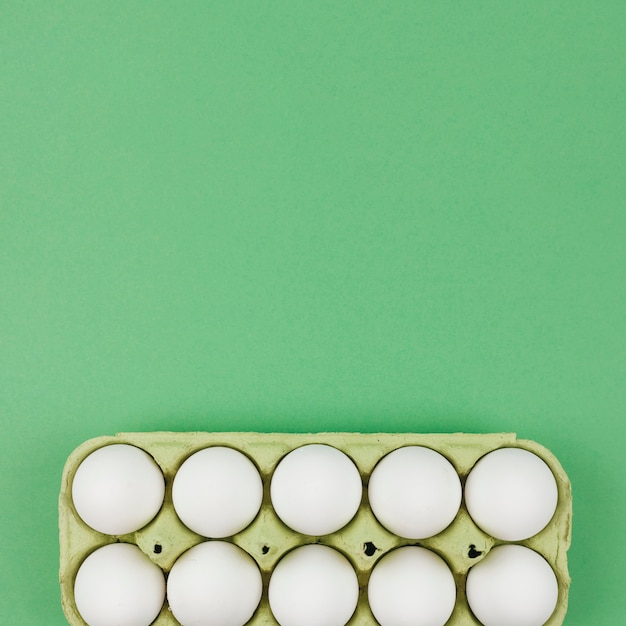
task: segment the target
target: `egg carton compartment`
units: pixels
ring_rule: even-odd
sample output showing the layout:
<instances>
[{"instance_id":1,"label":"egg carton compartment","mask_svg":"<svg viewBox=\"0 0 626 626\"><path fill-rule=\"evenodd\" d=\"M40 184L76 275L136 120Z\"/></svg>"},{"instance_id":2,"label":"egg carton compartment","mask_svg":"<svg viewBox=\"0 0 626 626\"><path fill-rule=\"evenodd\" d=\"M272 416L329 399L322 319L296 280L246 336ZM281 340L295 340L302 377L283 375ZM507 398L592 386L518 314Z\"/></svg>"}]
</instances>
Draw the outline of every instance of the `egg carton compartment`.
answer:
<instances>
[{"instance_id":1,"label":"egg carton compartment","mask_svg":"<svg viewBox=\"0 0 626 626\"><path fill-rule=\"evenodd\" d=\"M225 446L242 452L256 465L263 482L263 498L259 513L246 529L226 539L246 551L259 567L264 582L261 601L249 624L253 626L277 625L268 602L268 585L273 570L283 556L293 549L306 544L321 544L339 550L353 565L359 583L359 600L349 626L377 624L368 604L367 587L371 571L382 557L398 547L416 545L429 549L442 557L452 572L457 586L456 604L446 626L482 626L470 610L465 593L467 572L488 555L492 548L509 542L527 547L543 556L553 569L558 583L558 603L546 626L560 626L565 618L570 580L567 565L567 553L571 540L572 499L570 483L561 465L551 452L536 442L517 439L515 434L383 434L333 433L302 434L258 433L153 432L149 433L124 433L92 439L79 446L68 458L63 472L59 503L61 600L65 614L71 626L87 626L76 606L73 590L77 572L86 557L100 547L117 542L134 544L167 575L178 558L190 548L208 540L183 525L174 508L172 498L172 481L184 461L197 451L214 446ZM442 532L418 541L401 537L384 528L374 515L368 501L368 482L373 469L386 454L406 446L422 446L440 453L452 464L464 485L468 473L485 454L500 448L521 448L537 455L548 465L556 480L558 495L556 510L549 524L535 535L522 541L506 542L488 535L474 523L463 500L454 521ZM303 535L286 526L274 510L270 497L271 478L278 464L289 452L308 444L326 444L343 452L356 464L363 483L363 495L357 513L351 521L337 532L321 536ZM160 511L146 526L135 532L123 535L108 535L93 530L79 516L72 500L72 484L77 469L85 458L102 447L122 443L135 446L150 454L165 476L165 497ZM154 624L160 626L179 625L166 600Z\"/></svg>"}]
</instances>

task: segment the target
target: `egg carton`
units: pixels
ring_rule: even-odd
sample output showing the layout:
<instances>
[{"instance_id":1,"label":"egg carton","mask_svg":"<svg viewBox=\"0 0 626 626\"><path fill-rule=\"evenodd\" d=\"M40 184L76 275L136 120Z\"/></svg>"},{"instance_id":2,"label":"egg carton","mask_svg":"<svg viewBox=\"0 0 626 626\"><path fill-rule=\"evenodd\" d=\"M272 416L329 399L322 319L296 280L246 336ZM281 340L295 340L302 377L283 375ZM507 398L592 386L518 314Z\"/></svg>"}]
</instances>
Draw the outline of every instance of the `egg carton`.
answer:
<instances>
[{"instance_id":1,"label":"egg carton","mask_svg":"<svg viewBox=\"0 0 626 626\"><path fill-rule=\"evenodd\" d=\"M151 433L124 433L92 439L79 446L68 458L63 473L59 504L61 600L65 614L71 626L87 626L77 610L73 592L76 575L83 560L96 549L115 542L136 544L166 574L182 554L191 547L207 540L182 524L173 508L172 483L179 466L194 452L212 446L227 446L245 453L256 465L264 482L263 500L259 514L247 528L228 539L251 555L258 565L263 579L263 599L248 625L253 626L277 625L269 606L267 589L271 573L281 558L292 549L305 544L316 543L335 548L348 558L355 569L359 583L359 602L348 626L377 624L367 602L367 585L370 573L380 558L395 548L407 545L418 545L433 551L444 559L453 573L457 588L456 606L446 626L481 626L469 609L465 593L465 580L469 569L484 558L493 547L507 543L489 536L473 522L463 502L455 519L443 532L418 542L392 534L379 523L370 509L367 497L367 484L375 465L387 454L400 447L414 445L431 448L446 457L455 468L463 484L469 472L481 457L497 448L516 447L530 451L544 460L555 476L558 492L557 510L548 525L532 538L514 543L533 549L547 560L556 574L559 590L558 605L545 626L560 626L565 618L570 580L567 564L567 553L571 540L572 503L570 482L561 465L552 453L536 442L517 439L515 434L374 434L340 433L296 434L256 433L155 432ZM350 523L337 532L319 537L302 535L287 527L276 515L270 499L270 479L279 461L295 448L313 443L330 445L344 452L354 461L363 479L364 489L361 505ZM79 464L96 449L115 443L132 444L152 456L163 472L166 484L164 503L156 517L142 529L126 535L113 536L100 533L87 526L78 515L72 501L72 481ZM158 626L179 626L166 601L154 624Z\"/></svg>"}]
</instances>

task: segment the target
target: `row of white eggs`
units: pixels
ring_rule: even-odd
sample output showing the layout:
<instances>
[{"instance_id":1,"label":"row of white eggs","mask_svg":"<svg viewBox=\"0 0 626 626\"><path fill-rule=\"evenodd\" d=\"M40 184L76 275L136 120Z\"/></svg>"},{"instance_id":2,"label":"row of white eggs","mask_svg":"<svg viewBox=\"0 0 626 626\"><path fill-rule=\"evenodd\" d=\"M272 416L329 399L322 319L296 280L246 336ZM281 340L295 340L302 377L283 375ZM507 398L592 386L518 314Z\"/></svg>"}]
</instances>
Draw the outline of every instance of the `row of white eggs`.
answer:
<instances>
[{"instance_id":1,"label":"row of white eggs","mask_svg":"<svg viewBox=\"0 0 626 626\"><path fill-rule=\"evenodd\" d=\"M420 446L406 446L395 450L381 459L371 474L368 487L369 504L379 522L395 535L411 539L422 539L436 535L450 525L459 511L463 491L459 477L450 461L434 450ZM465 503L471 518L489 535L504 541L520 541L537 534L549 523L556 509L558 494L555 478L546 463L535 454L521 448L499 448L482 457L468 475L464 489ZM280 461L271 478L270 491L272 505L278 516L289 528L306 535L321 536L338 531L355 516L362 499L362 480L355 463L343 452L329 445L311 444L294 449ZM90 528L109 535L123 535L140 529L154 518L162 506L165 490L164 476L155 461L143 450L127 444L114 444L96 450L80 464L73 479L72 496L77 513ZM263 497L263 483L257 468L247 456L229 447L216 446L200 450L185 460L174 477L172 492L173 505L181 521L194 532L209 538L225 538L242 531L253 521L260 509Z\"/></svg>"},{"instance_id":2,"label":"row of white eggs","mask_svg":"<svg viewBox=\"0 0 626 626\"><path fill-rule=\"evenodd\" d=\"M258 566L251 556L232 543L215 540L196 545L179 557L165 581L162 571L133 544L115 543L96 550L84 561L77 574L74 591L77 608L88 626L149 626L161 611L166 594L170 610L182 626L242 626L250 620L258 607L262 596L262 579ZM346 557L335 549L319 544L308 544L293 550L281 559L271 575L268 591L269 608L280 626L344 626L354 614L359 599L359 584L354 569ZM483 560L469 570L466 582L466 596L472 612L484 626L542 626L554 611L558 597L558 584L551 566L536 552L520 545L503 545L493 549ZM457 590L453 574L440 556L422 547L404 546L385 554L373 568L367 587L367 597L371 611L380 625L444 626L454 611Z\"/></svg>"}]
</instances>

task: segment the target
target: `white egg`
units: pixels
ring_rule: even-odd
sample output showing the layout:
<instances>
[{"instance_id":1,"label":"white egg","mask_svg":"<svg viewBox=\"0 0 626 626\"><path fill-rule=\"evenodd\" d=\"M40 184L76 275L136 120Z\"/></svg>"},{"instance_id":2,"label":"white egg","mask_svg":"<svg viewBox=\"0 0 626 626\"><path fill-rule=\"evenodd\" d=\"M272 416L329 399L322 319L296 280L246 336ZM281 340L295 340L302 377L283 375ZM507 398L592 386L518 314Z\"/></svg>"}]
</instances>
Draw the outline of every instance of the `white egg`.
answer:
<instances>
[{"instance_id":1,"label":"white egg","mask_svg":"<svg viewBox=\"0 0 626 626\"><path fill-rule=\"evenodd\" d=\"M284 523L295 531L308 535L319 536L335 532L347 524L356 514L362 498L362 481L357 467L347 455L331 446L319 444L310 444L293 450L280 461L273 475L271 483L271 496L272 504L277 514Z\"/></svg>"},{"instance_id":2,"label":"white egg","mask_svg":"<svg viewBox=\"0 0 626 626\"><path fill-rule=\"evenodd\" d=\"M347 558L337 551L329 547L317 544L310 544L295 549L280 560L271 577L269 585L269 602L272 613L280 626L344 626L350 619L356 609L359 593L359 586L355 571Z\"/></svg>"},{"instance_id":3,"label":"white egg","mask_svg":"<svg viewBox=\"0 0 626 626\"><path fill-rule=\"evenodd\" d=\"M137 546L125 543L114 543L98 549L87 557L81 565L77 573L74 588L74 595L77 608L84 621L90 626L148 626L154 621L161 610L165 597L165 581L163 573Z\"/></svg>"},{"instance_id":4,"label":"white egg","mask_svg":"<svg viewBox=\"0 0 626 626\"><path fill-rule=\"evenodd\" d=\"M167 596L169 605L173 614L182 626L242 626L249 621L259 605L262 592L262 579L258 566L251 556L234 544L222 541L209 541L194 546L177 559L169 574L167 584Z\"/></svg>"},{"instance_id":5,"label":"white egg","mask_svg":"<svg viewBox=\"0 0 626 626\"><path fill-rule=\"evenodd\" d=\"M165 488L164 476L152 457L142 450L134 446L125 444L113 444L101 448L93 452L82 461L75 474L72 484L72 499L77 512L83 521L92 528L100 532L111 535L121 535L137 531L153 519L162 506Z\"/></svg>"},{"instance_id":6,"label":"white egg","mask_svg":"<svg viewBox=\"0 0 626 626\"><path fill-rule=\"evenodd\" d=\"M517 545L503 545L493 549L483 560L469 570L466 585L466 595L472 612L484 626L543 626L553 613L558 599L558 583L552 568L544 558L529 548Z\"/></svg>"},{"instance_id":7,"label":"white egg","mask_svg":"<svg viewBox=\"0 0 626 626\"><path fill-rule=\"evenodd\" d=\"M481 458L468 475L465 487L465 502L470 515L477 525L487 533L499 539L510 541L519 541L530 537L541 531L549 522L555 513L558 497L557 485L553 474L545 462L532 452L518 448L502 448L489 453Z\"/></svg>"},{"instance_id":8,"label":"white egg","mask_svg":"<svg viewBox=\"0 0 626 626\"><path fill-rule=\"evenodd\" d=\"M262 480L256 467L248 457L232 448L217 446L198 451L189 457L178 470L174 479L172 493L173 504L177 514L183 523L193 531L203 536L213 538L222 538L231 536L243 530L253 521L260 509L263 495L263 487Z\"/></svg>"},{"instance_id":9,"label":"white egg","mask_svg":"<svg viewBox=\"0 0 626 626\"><path fill-rule=\"evenodd\" d=\"M368 585L368 600L375 618L381 626L397 626L407 624L414 626L443 626L449 619L454 609L456 598L456 584L452 573L442 558L433 552L421 547L408 546L394 550L382 558L374 567Z\"/></svg>"},{"instance_id":10,"label":"white egg","mask_svg":"<svg viewBox=\"0 0 626 626\"><path fill-rule=\"evenodd\" d=\"M389 453L376 466L369 480L368 493L371 509L380 523L393 533L402 537L414 539L423 539L437 534L449 526L456 516L460 507L462 492L460 480L454 467L444 456L429 448L418 446L406 446Z\"/></svg>"}]
</instances>

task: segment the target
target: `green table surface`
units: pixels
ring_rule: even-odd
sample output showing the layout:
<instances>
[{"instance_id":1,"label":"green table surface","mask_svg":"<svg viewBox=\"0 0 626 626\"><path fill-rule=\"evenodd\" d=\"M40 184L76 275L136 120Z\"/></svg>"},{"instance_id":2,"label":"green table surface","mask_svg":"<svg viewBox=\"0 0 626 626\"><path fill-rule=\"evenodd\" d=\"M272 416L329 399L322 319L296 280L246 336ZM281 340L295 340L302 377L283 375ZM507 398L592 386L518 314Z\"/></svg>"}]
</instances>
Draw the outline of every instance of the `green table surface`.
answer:
<instances>
[{"instance_id":1,"label":"green table surface","mask_svg":"<svg viewBox=\"0 0 626 626\"><path fill-rule=\"evenodd\" d=\"M0 387L2 543L0 622L14 626L63 625L58 582L57 500L63 463L74 447L90 437L122 431L176 430L513 432L551 448L574 484L574 529L570 560L572 583L567 626L621 625L626 611L624 583L626 500L621 482L626 472L626 2L445 2L86 2L3 2L0 10Z\"/></svg>"}]
</instances>

